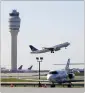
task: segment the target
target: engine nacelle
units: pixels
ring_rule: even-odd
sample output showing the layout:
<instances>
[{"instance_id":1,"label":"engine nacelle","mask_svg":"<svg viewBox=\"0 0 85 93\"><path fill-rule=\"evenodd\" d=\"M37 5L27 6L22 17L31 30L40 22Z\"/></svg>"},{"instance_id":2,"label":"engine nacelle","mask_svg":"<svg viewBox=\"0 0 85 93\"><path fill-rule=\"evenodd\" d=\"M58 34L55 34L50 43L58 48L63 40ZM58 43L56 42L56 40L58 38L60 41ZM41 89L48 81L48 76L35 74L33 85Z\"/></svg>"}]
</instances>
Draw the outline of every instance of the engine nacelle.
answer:
<instances>
[{"instance_id":1,"label":"engine nacelle","mask_svg":"<svg viewBox=\"0 0 85 93\"><path fill-rule=\"evenodd\" d=\"M72 73L69 73L68 75L69 79L72 79L76 76Z\"/></svg>"}]
</instances>

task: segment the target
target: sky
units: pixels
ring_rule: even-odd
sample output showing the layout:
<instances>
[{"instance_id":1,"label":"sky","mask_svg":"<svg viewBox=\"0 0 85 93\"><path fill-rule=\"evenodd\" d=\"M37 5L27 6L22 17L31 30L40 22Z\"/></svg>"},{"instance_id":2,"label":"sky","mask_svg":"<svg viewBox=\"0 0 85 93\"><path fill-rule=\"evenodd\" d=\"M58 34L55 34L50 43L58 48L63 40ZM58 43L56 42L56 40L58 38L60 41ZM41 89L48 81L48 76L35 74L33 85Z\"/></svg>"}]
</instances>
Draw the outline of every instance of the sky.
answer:
<instances>
[{"instance_id":1,"label":"sky","mask_svg":"<svg viewBox=\"0 0 85 93\"><path fill-rule=\"evenodd\" d=\"M16 9L20 14L21 21L20 26L20 30L18 34L17 41L17 67L20 67L18 66L23 65L23 69L27 69L30 65L33 65L33 69L38 69L38 63L36 59L36 57L43 57L43 61L41 63L41 69L49 69L47 70L54 69L52 70L58 69L62 69L66 67L64 66L56 66L52 64L61 64L65 63L66 64L69 57L71 59L71 63L83 63L84 61L84 1L2 1L1 4L1 65L2 67L11 68L11 35L9 31L9 13L11 13L13 9ZM62 48L61 50L54 53L49 53L51 52L40 54L30 54L31 50L30 51L29 45L33 45L34 46L38 49L42 49L42 47L49 47L63 43L65 42L69 42L70 44L71 45L66 48L68 49ZM70 66L73 68L82 68L85 66Z\"/></svg>"}]
</instances>

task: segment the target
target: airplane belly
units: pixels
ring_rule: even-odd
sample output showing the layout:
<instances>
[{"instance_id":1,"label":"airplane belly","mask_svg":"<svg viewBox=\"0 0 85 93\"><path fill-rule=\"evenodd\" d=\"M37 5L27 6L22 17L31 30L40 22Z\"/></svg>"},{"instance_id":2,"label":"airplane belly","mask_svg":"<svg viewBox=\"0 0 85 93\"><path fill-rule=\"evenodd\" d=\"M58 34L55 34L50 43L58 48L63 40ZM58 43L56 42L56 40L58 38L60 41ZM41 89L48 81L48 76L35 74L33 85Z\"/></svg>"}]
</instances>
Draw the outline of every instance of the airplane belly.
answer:
<instances>
[{"instance_id":1,"label":"airplane belly","mask_svg":"<svg viewBox=\"0 0 85 93\"><path fill-rule=\"evenodd\" d=\"M41 50L33 51L30 53L35 54L42 53L49 52L49 50L45 49Z\"/></svg>"},{"instance_id":2,"label":"airplane belly","mask_svg":"<svg viewBox=\"0 0 85 93\"><path fill-rule=\"evenodd\" d=\"M50 51L46 49L38 51L40 53L44 53Z\"/></svg>"},{"instance_id":3,"label":"airplane belly","mask_svg":"<svg viewBox=\"0 0 85 93\"><path fill-rule=\"evenodd\" d=\"M56 48L55 51L61 50L60 49L60 48Z\"/></svg>"}]
</instances>

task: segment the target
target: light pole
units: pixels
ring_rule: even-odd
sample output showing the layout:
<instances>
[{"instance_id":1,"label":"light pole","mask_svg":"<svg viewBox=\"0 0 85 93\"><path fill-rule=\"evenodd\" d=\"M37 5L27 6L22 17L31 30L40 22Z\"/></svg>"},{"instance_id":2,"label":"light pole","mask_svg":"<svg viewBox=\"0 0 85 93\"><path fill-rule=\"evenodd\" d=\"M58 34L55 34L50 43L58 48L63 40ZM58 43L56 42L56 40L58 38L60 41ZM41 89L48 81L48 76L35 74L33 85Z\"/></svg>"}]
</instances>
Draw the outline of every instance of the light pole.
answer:
<instances>
[{"instance_id":1,"label":"light pole","mask_svg":"<svg viewBox=\"0 0 85 93\"><path fill-rule=\"evenodd\" d=\"M40 83L40 62L42 62L43 58L44 57L36 57L37 62L39 62L39 88L41 84Z\"/></svg>"}]
</instances>

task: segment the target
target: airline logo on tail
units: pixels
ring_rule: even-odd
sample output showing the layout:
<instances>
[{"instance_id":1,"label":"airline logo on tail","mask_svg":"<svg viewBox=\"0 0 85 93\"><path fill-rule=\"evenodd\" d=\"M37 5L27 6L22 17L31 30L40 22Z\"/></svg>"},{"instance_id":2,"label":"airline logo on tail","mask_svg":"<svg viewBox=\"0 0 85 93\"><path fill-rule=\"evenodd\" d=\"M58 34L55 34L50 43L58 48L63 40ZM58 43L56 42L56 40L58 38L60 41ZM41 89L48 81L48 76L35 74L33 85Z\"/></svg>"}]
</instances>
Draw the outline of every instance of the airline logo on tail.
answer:
<instances>
[{"instance_id":1,"label":"airline logo on tail","mask_svg":"<svg viewBox=\"0 0 85 93\"><path fill-rule=\"evenodd\" d=\"M39 49L37 49L31 45L28 46L30 47L32 51L37 51Z\"/></svg>"},{"instance_id":2,"label":"airline logo on tail","mask_svg":"<svg viewBox=\"0 0 85 93\"><path fill-rule=\"evenodd\" d=\"M21 70L23 66L22 64L18 69L19 70Z\"/></svg>"},{"instance_id":3,"label":"airline logo on tail","mask_svg":"<svg viewBox=\"0 0 85 93\"><path fill-rule=\"evenodd\" d=\"M28 69L29 70L31 70L33 66L32 64Z\"/></svg>"}]
</instances>

